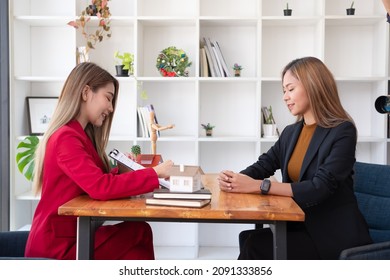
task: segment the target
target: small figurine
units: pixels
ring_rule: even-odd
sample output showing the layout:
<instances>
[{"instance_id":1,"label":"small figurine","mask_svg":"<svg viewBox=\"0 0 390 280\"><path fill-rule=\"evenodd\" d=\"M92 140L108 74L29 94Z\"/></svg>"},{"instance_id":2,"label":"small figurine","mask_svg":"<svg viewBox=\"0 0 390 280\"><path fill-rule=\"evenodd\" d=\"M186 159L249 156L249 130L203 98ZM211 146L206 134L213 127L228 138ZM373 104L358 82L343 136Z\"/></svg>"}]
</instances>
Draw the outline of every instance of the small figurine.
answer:
<instances>
[{"instance_id":1,"label":"small figurine","mask_svg":"<svg viewBox=\"0 0 390 280\"><path fill-rule=\"evenodd\" d=\"M171 129L175 126L173 124L165 126L161 126L155 122L155 116L154 112L150 112L151 131L150 139L151 141L151 146L152 154L156 154L156 149L157 135L157 131L161 131L169 129Z\"/></svg>"}]
</instances>

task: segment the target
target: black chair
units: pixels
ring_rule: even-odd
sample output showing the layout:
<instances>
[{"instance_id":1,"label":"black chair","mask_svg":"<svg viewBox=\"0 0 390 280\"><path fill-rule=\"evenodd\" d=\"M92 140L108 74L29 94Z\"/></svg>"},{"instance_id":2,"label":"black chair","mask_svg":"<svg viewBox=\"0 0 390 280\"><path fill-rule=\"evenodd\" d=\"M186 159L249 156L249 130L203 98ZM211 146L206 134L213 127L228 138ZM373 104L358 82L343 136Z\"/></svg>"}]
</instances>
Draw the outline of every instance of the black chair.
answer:
<instances>
[{"instance_id":1,"label":"black chair","mask_svg":"<svg viewBox=\"0 0 390 280\"><path fill-rule=\"evenodd\" d=\"M354 188L359 207L368 224L371 237L374 243L369 245L361 246L343 250L340 255L340 259L353 260L379 260L381 259L390 260L390 166L370 163L356 162L354 167L355 171L354 184Z\"/></svg>"},{"instance_id":2,"label":"black chair","mask_svg":"<svg viewBox=\"0 0 390 280\"><path fill-rule=\"evenodd\" d=\"M25 248L29 232L30 231L8 231L6 232L0 232L0 259L24 259Z\"/></svg>"}]
</instances>

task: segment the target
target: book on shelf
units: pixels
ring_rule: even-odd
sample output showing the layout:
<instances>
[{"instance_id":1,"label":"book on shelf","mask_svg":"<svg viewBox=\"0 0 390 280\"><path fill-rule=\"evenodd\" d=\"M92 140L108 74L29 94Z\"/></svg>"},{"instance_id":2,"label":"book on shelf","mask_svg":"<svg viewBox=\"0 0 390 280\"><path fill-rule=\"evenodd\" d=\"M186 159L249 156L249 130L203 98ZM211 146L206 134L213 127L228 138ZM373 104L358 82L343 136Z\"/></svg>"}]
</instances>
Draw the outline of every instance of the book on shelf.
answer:
<instances>
[{"instance_id":1,"label":"book on shelf","mask_svg":"<svg viewBox=\"0 0 390 280\"><path fill-rule=\"evenodd\" d=\"M267 123L272 124L276 124L276 123L273 116L272 112L270 112L269 108L265 106L264 106L260 109L262 110L263 118L263 123L265 124Z\"/></svg>"},{"instance_id":2,"label":"book on shelf","mask_svg":"<svg viewBox=\"0 0 390 280\"><path fill-rule=\"evenodd\" d=\"M149 205L171 206L182 207L189 207L200 208L205 206L209 204L211 200L207 199L198 199L200 200L192 199L166 199L150 198L146 198L146 204Z\"/></svg>"},{"instance_id":3,"label":"book on shelf","mask_svg":"<svg viewBox=\"0 0 390 280\"><path fill-rule=\"evenodd\" d=\"M220 77L224 77L225 76L221 61L220 62L220 58L217 52L217 49L214 43L212 41L211 43L211 48L215 57L216 63L217 66L220 74Z\"/></svg>"},{"instance_id":4,"label":"book on shelf","mask_svg":"<svg viewBox=\"0 0 390 280\"><path fill-rule=\"evenodd\" d=\"M138 124L141 129L140 128L141 134L142 132L141 137L150 137L151 135L151 124L150 113L153 112L154 114L154 124L158 124L156 113L153 104L149 104L144 106L140 106L137 108L138 118L139 121ZM158 138L160 135L160 131L156 131Z\"/></svg>"},{"instance_id":5,"label":"book on shelf","mask_svg":"<svg viewBox=\"0 0 390 280\"><path fill-rule=\"evenodd\" d=\"M203 43L209 65L211 71L212 77L231 77L231 74L228 67L219 44L216 40L212 40L209 38L205 38L204 36L203 41Z\"/></svg>"},{"instance_id":6,"label":"book on shelf","mask_svg":"<svg viewBox=\"0 0 390 280\"><path fill-rule=\"evenodd\" d=\"M142 108L143 107L139 107L141 106L137 107L138 123L138 132L141 137L147 137L146 134L147 136L146 127L146 123L145 125L143 115Z\"/></svg>"},{"instance_id":7,"label":"book on shelf","mask_svg":"<svg viewBox=\"0 0 390 280\"><path fill-rule=\"evenodd\" d=\"M204 46L204 50L205 50L206 57L209 73L209 77L215 77L216 75L213 64L211 59L211 55L209 50L207 46Z\"/></svg>"},{"instance_id":8,"label":"book on shelf","mask_svg":"<svg viewBox=\"0 0 390 280\"><path fill-rule=\"evenodd\" d=\"M176 199L211 199L212 195L212 194L209 189L205 188L202 189L194 192L189 193L187 192L182 192L172 191L168 189L164 188L159 188L161 189L155 189L153 192L153 198L162 198L167 199L165 198Z\"/></svg>"},{"instance_id":9,"label":"book on shelf","mask_svg":"<svg viewBox=\"0 0 390 280\"><path fill-rule=\"evenodd\" d=\"M229 69L225 60L218 42L217 41L213 41L213 44L215 48L217 55L218 60L221 64L222 70L224 74L225 77L231 77L231 75L229 71Z\"/></svg>"},{"instance_id":10,"label":"book on shelf","mask_svg":"<svg viewBox=\"0 0 390 280\"><path fill-rule=\"evenodd\" d=\"M201 47L200 50L200 76L203 77L209 77L209 67L207 59L206 52L204 47Z\"/></svg>"},{"instance_id":11,"label":"book on shelf","mask_svg":"<svg viewBox=\"0 0 390 280\"><path fill-rule=\"evenodd\" d=\"M222 77L217 62L216 57L212 48L210 39L208 38L203 38L204 42L205 49L206 51L206 55L210 66L211 74L212 72L212 77Z\"/></svg>"},{"instance_id":12,"label":"book on shelf","mask_svg":"<svg viewBox=\"0 0 390 280\"><path fill-rule=\"evenodd\" d=\"M120 163L134 171L142 169L146 168L144 166L136 162L131 159L126 155L120 151L116 149L114 149L109 152L109 157L110 157ZM170 182L162 178L159 178L159 183L161 187L164 187L168 189L170 188Z\"/></svg>"}]
</instances>

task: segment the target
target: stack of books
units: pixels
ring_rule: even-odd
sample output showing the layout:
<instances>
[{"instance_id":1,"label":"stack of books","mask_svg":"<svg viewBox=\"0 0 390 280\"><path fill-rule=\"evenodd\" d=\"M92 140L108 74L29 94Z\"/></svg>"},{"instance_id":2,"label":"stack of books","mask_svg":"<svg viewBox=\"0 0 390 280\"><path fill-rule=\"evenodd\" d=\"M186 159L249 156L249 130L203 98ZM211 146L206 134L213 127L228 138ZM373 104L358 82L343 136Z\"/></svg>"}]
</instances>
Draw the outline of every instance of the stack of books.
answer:
<instances>
[{"instance_id":1,"label":"stack of books","mask_svg":"<svg viewBox=\"0 0 390 280\"><path fill-rule=\"evenodd\" d=\"M230 72L223 54L218 42L209 38L204 37L201 43L200 52L200 77L230 77L232 76Z\"/></svg>"},{"instance_id":2,"label":"stack of books","mask_svg":"<svg viewBox=\"0 0 390 280\"><path fill-rule=\"evenodd\" d=\"M138 120L138 134L142 137L150 137L152 132L151 129L151 123L150 113L154 111L154 123L158 125L158 123L155 110L153 104L149 104L145 106L140 106L137 108ZM157 134L158 138L160 136L160 132L158 131L157 130Z\"/></svg>"},{"instance_id":3,"label":"stack of books","mask_svg":"<svg viewBox=\"0 0 390 280\"><path fill-rule=\"evenodd\" d=\"M146 204L151 205L175 206L184 207L192 207L199 208L207 205L210 203L212 194L211 194L210 190L206 189L202 189L194 192L177 192L171 191L166 188L154 189L151 199L150 197L146 199Z\"/></svg>"}]
</instances>

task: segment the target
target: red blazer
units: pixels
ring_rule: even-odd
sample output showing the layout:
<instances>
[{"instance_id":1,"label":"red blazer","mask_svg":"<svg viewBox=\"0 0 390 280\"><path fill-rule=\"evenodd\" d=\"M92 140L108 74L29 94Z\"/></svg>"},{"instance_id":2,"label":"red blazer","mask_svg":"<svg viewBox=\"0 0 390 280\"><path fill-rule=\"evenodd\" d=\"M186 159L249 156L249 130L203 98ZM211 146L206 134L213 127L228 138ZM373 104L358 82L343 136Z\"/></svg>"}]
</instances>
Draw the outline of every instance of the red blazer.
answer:
<instances>
[{"instance_id":1,"label":"red blazer","mask_svg":"<svg viewBox=\"0 0 390 280\"><path fill-rule=\"evenodd\" d=\"M43 182L41 198L35 212L32 223L31 231L27 242L25 256L30 257L43 257L59 259L75 259L76 229L76 217L68 216L59 216L57 213L59 206L80 195L87 194L93 199L106 200L132 196L144 193L150 192L159 187L158 177L155 171L151 168L123 174L117 174L117 167L107 174L103 170L103 163L99 157L91 141L77 121L71 121L53 134L48 141L45 156L43 170ZM97 244L105 242L105 236L99 236L96 240Z\"/></svg>"}]
</instances>

